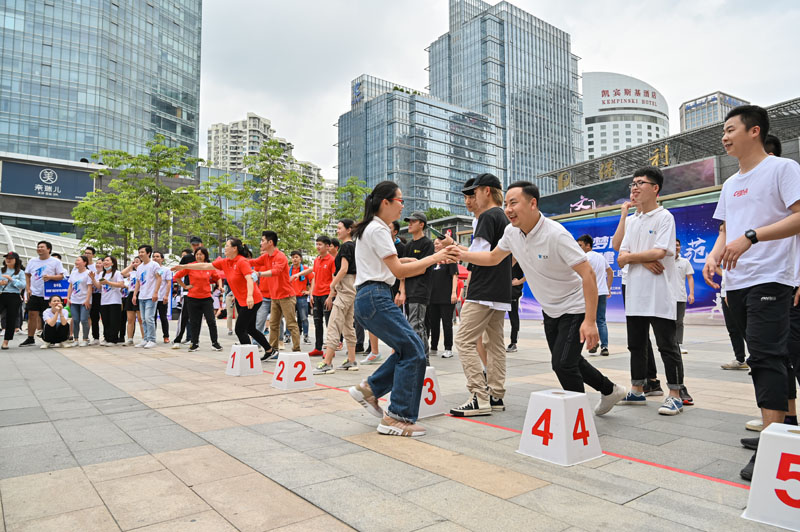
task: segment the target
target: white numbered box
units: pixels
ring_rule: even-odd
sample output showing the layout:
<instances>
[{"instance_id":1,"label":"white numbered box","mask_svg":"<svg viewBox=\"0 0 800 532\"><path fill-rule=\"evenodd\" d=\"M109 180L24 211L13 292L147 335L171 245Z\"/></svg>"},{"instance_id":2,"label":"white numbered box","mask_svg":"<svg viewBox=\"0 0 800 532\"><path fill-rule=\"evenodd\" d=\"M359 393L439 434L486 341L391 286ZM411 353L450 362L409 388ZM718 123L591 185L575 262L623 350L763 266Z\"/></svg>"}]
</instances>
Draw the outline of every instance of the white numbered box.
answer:
<instances>
[{"instance_id":1,"label":"white numbered box","mask_svg":"<svg viewBox=\"0 0 800 532\"><path fill-rule=\"evenodd\" d=\"M263 371L257 345L243 344L243 345L233 344L225 372L227 375L238 376L260 375Z\"/></svg>"},{"instance_id":2,"label":"white numbered box","mask_svg":"<svg viewBox=\"0 0 800 532\"><path fill-rule=\"evenodd\" d=\"M447 412L447 408L443 401L434 367L428 366L426 369L421 396L418 419L421 419L441 415ZM391 393L386 396L386 400L391 404Z\"/></svg>"},{"instance_id":3,"label":"white numbered box","mask_svg":"<svg viewBox=\"0 0 800 532\"><path fill-rule=\"evenodd\" d=\"M569 466L597 458L603 456L600 446L592 412L587 396L583 393L553 389L531 393L518 451L519 453L560 465Z\"/></svg>"},{"instance_id":4,"label":"white numbered box","mask_svg":"<svg viewBox=\"0 0 800 532\"><path fill-rule=\"evenodd\" d=\"M797 426L772 423L760 433L758 451L747 506L742 516L747 519L800 532L800 430Z\"/></svg>"},{"instance_id":5,"label":"white numbered box","mask_svg":"<svg viewBox=\"0 0 800 532\"><path fill-rule=\"evenodd\" d=\"M315 387L315 382L313 378L310 360L307 353L280 353L277 360L276 366L271 385L276 388L285 390L304 389Z\"/></svg>"}]
</instances>

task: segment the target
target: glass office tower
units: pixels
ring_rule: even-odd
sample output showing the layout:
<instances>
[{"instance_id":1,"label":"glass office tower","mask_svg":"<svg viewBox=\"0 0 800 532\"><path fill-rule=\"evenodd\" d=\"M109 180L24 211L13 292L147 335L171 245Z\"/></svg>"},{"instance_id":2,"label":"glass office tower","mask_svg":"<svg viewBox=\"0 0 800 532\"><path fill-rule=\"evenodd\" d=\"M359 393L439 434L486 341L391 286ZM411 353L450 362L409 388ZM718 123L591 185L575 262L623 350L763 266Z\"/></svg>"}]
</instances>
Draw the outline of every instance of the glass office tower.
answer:
<instances>
[{"instance_id":1,"label":"glass office tower","mask_svg":"<svg viewBox=\"0 0 800 532\"><path fill-rule=\"evenodd\" d=\"M146 141L158 133L165 135L170 145L187 145L192 156L198 154L198 126L202 0L138 0L133 2L121 0L3 0L0 4L0 151L78 161L104 149L118 149L133 153L143 153Z\"/></svg>"},{"instance_id":2,"label":"glass office tower","mask_svg":"<svg viewBox=\"0 0 800 532\"><path fill-rule=\"evenodd\" d=\"M479 0L450 0L450 31L435 41L429 48L429 71L431 96L491 117L504 132L505 162L506 174L511 181L522 179L536 181L535 176L583 160L581 99L578 90L578 57L572 54L569 34L506 2L492 6ZM556 183L540 181L542 193L554 192Z\"/></svg>"},{"instance_id":3,"label":"glass office tower","mask_svg":"<svg viewBox=\"0 0 800 532\"><path fill-rule=\"evenodd\" d=\"M424 211L431 207L443 208L454 214L467 214L461 192L464 181L481 173L490 172L503 179L501 131L492 120L484 115L432 98L421 92L369 76L364 75L351 82L351 111L340 116L338 123L338 182L342 187L350 176L360 177L371 188L384 179L395 181L403 191L406 215L416 210Z\"/></svg>"}]
</instances>

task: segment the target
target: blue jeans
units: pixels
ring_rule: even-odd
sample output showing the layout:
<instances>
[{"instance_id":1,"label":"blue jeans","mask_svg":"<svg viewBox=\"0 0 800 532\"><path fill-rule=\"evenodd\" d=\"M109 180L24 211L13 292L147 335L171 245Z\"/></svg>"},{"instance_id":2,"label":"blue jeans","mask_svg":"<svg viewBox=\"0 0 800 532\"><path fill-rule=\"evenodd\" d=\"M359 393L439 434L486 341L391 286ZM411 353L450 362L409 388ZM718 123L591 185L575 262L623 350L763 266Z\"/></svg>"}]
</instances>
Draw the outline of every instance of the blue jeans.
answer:
<instances>
[{"instance_id":1,"label":"blue jeans","mask_svg":"<svg viewBox=\"0 0 800 532\"><path fill-rule=\"evenodd\" d=\"M89 335L89 321L90 309L88 309L82 304L70 304L70 310L73 322L73 335L75 340L78 341L81 328L83 329L83 339L88 341Z\"/></svg>"},{"instance_id":2,"label":"blue jeans","mask_svg":"<svg viewBox=\"0 0 800 532\"><path fill-rule=\"evenodd\" d=\"M297 296L296 306L297 322L301 329L303 336L308 336L309 325L308 318L308 301L307 296Z\"/></svg>"},{"instance_id":3,"label":"blue jeans","mask_svg":"<svg viewBox=\"0 0 800 532\"><path fill-rule=\"evenodd\" d=\"M155 315L157 302L153 301L150 299L139 299L138 301L141 315L144 335L143 341L147 342L155 342Z\"/></svg>"},{"instance_id":4,"label":"blue jeans","mask_svg":"<svg viewBox=\"0 0 800 532\"><path fill-rule=\"evenodd\" d=\"M606 319L607 295L599 295L598 300L596 316L596 323L599 333L601 349L608 347L608 331Z\"/></svg>"},{"instance_id":5,"label":"blue jeans","mask_svg":"<svg viewBox=\"0 0 800 532\"><path fill-rule=\"evenodd\" d=\"M403 421L412 423L417 420L426 365L424 347L421 340L411 327L399 308L394 304L390 286L381 282L368 282L358 287L354 307L356 320L395 351L367 380L374 395L379 398L392 391L391 403L386 412L390 417Z\"/></svg>"}]
</instances>

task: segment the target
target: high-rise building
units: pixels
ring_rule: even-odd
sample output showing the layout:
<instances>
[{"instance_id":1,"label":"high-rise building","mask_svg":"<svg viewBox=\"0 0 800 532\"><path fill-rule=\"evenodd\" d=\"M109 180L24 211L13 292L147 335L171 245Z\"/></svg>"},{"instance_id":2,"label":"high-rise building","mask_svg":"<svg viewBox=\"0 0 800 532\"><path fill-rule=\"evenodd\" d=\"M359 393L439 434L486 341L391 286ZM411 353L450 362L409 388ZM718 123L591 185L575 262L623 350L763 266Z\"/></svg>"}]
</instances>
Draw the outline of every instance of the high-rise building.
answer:
<instances>
[{"instance_id":1,"label":"high-rise building","mask_svg":"<svg viewBox=\"0 0 800 532\"><path fill-rule=\"evenodd\" d=\"M19 1L0 2L0 151L26 155L77 161L105 149L115 149L137 154L145 152L145 144L157 133L164 134L169 145L187 145L192 156L198 153L198 126L202 0L141 1L98 0L75 2L56 0Z\"/></svg>"},{"instance_id":2,"label":"high-rise building","mask_svg":"<svg viewBox=\"0 0 800 532\"><path fill-rule=\"evenodd\" d=\"M338 182L342 187L352 175L361 178L371 188L384 179L395 181L402 188L407 212L437 207L455 214L466 214L461 191L465 180L487 171L503 179L501 132L493 120L477 112L432 98L424 93L363 74L351 83L351 110L338 118Z\"/></svg>"},{"instance_id":3,"label":"high-rise building","mask_svg":"<svg viewBox=\"0 0 800 532\"><path fill-rule=\"evenodd\" d=\"M291 153L293 146L284 139L276 137L269 120L248 111L246 119L233 122L212 124L208 130L208 152L207 159L211 162L213 167L232 172L245 172L244 157L258 154L263 144L273 138L277 139L286 152Z\"/></svg>"},{"instance_id":4,"label":"high-rise building","mask_svg":"<svg viewBox=\"0 0 800 532\"><path fill-rule=\"evenodd\" d=\"M430 96L491 117L502 133L501 144L505 149L501 165L509 179L538 181L543 193L554 184L535 179L538 175L582 160L581 121L581 103L578 88L578 57L572 54L569 34L504 1L492 6L479 0L450 0L449 31L429 46Z\"/></svg>"},{"instance_id":5,"label":"high-rise building","mask_svg":"<svg viewBox=\"0 0 800 532\"><path fill-rule=\"evenodd\" d=\"M681 132L715 123L722 122L729 111L737 106L751 103L719 91L683 103L680 107L680 118Z\"/></svg>"},{"instance_id":6,"label":"high-rise building","mask_svg":"<svg viewBox=\"0 0 800 532\"><path fill-rule=\"evenodd\" d=\"M669 135L669 122L668 105L662 94L649 84L627 75L607 72L583 72L583 80L584 140L586 161L614 152L633 147L660 139Z\"/></svg>"}]
</instances>

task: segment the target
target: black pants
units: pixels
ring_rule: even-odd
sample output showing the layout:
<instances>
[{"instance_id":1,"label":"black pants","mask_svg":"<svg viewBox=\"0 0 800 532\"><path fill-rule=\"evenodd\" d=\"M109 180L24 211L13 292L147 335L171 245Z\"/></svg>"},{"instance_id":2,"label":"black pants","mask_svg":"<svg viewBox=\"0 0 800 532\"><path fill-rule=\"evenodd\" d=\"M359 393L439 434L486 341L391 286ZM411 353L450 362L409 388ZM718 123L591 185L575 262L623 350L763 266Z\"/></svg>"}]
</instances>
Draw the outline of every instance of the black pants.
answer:
<instances>
[{"instance_id":1,"label":"black pants","mask_svg":"<svg viewBox=\"0 0 800 532\"><path fill-rule=\"evenodd\" d=\"M18 321L21 297L19 293L2 293L0 296L0 314L5 313L5 320L4 341L12 340Z\"/></svg>"},{"instance_id":2,"label":"black pants","mask_svg":"<svg viewBox=\"0 0 800 532\"><path fill-rule=\"evenodd\" d=\"M92 302L90 310L90 314L92 338L95 340L99 340L100 336L101 303L102 294L98 292L96 293L92 293Z\"/></svg>"},{"instance_id":3,"label":"black pants","mask_svg":"<svg viewBox=\"0 0 800 532\"><path fill-rule=\"evenodd\" d=\"M647 344L651 326L655 336L658 349L665 367L666 380L670 389L680 389L684 375L682 359L676 341L676 321L663 318L648 316L626 316L628 347L631 353L630 361L632 385L644 386L648 375Z\"/></svg>"},{"instance_id":4,"label":"black pants","mask_svg":"<svg viewBox=\"0 0 800 532\"><path fill-rule=\"evenodd\" d=\"M251 310L246 306L240 306L237 301L236 305L237 313L237 318L235 326L235 332L240 344L246 345L251 343L251 337L268 352L272 349L270 345L262 332L258 330L255 324L257 312L263 302L256 303Z\"/></svg>"},{"instance_id":5,"label":"black pants","mask_svg":"<svg viewBox=\"0 0 800 532\"><path fill-rule=\"evenodd\" d=\"M584 383L605 395L612 393L614 384L581 355L583 344L580 340L580 325L584 320L585 314L565 314L557 318L552 318L543 312L543 323L546 337L551 354L551 363L561 385L564 390L584 393Z\"/></svg>"},{"instance_id":6,"label":"black pants","mask_svg":"<svg viewBox=\"0 0 800 532\"><path fill-rule=\"evenodd\" d=\"M324 339L323 316L324 318L324 325L327 326L329 321L330 311L324 309L325 300L329 297L325 295L322 296L312 296L314 300L313 311L313 317L315 329L315 349L321 350L323 345Z\"/></svg>"},{"instance_id":7,"label":"black pants","mask_svg":"<svg viewBox=\"0 0 800 532\"><path fill-rule=\"evenodd\" d=\"M183 301L183 305L181 309L179 320L178 331L174 339L174 343L181 343L183 338L184 332L186 332L187 338L191 338L191 327L189 327L190 319L190 313L187 307L186 301L190 298L188 296L184 296Z\"/></svg>"},{"instance_id":8,"label":"black pants","mask_svg":"<svg viewBox=\"0 0 800 532\"><path fill-rule=\"evenodd\" d=\"M191 337L192 345L198 345L201 325L201 320L204 316L207 325L209 329L212 345L218 343L218 335L213 306L213 299L209 298L201 299L186 297L184 301L184 309L190 314L192 336Z\"/></svg>"},{"instance_id":9,"label":"black pants","mask_svg":"<svg viewBox=\"0 0 800 532\"><path fill-rule=\"evenodd\" d=\"M123 303L120 307L120 317L119 338L119 342L124 344L125 340L127 319L127 312L125 309L125 302L123 298Z\"/></svg>"},{"instance_id":10,"label":"black pants","mask_svg":"<svg viewBox=\"0 0 800 532\"><path fill-rule=\"evenodd\" d=\"M511 306L511 311L508 312L509 319L511 326L511 336L510 341L512 344L516 344L518 339L518 335L520 327L519 310L519 298L514 298L516 299L512 299Z\"/></svg>"},{"instance_id":11,"label":"black pants","mask_svg":"<svg viewBox=\"0 0 800 532\"><path fill-rule=\"evenodd\" d=\"M727 298L722 298L722 308L723 316L732 347L734 351L734 355L736 360L742 363L744 362L746 357L744 337L733 318L730 314L730 310L725 300Z\"/></svg>"},{"instance_id":12,"label":"black pants","mask_svg":"<svg viewBox=\"0 0 800 532\"><path fill-rule=\"evenodd\" d=\"M356 336L356 345L360 347L364 346L365 333L364 329L358 321L354 319L354 328ZM298 324L300 323L298 318Z\"/></svg>"},{"instance_id":13,"label":"black pants","mask_svg":"<svg viewBox=\"0 0 800 532\"><path fill-rule=\"evenodd\" d=\"M434 350L438 350L440 331L443 330L444 340L444 350L451 351L453 347L453 313L455 308L455 304L430 304L428 307L428 315L430 330L430 349Z\"/></svg>"},{"instance_id":14,"label":"black pants","mask_svg":"<svg viewBox=\"0 0 800 532\"><path fill-rule=\"evenodd\" d=\"M756 392L757 405L761 408L780 411L788 411L788 400L787 375L791 302L792 288L778 283L765 283L742 289L727 291L730 314L744 333L750 355L747 361Z\"/></svg>"},{"instance_id":15,"label":"black pants","mask_svg":"<svg viewBox=\"0 0 800 532\"><path fill-rule=\"evenodd\" d=\"M160 319L163 337L165 339L169 339L169 332L168 309L168 304L163 302L163 300L158 300L156 308L156 316Z\"/></svg>"},{"instance_id":16,"label":"black pants","mask_svg":"<svg viewBox=\"0 0 800 532\"><path fill-rule=\"evenodd\" d=\"M46 343L60 343L66 341L69 336L69 325L64 325L58 324L54 326L44 323L42 338Z\"/></svg>"},{"instance_id":17,"label":"black pants","mask_svg":"<svg viewBox=\"0 0 800 532\"><path fill-rule=\"evenodd\" d=\"M647 359L646 378L652 381L657 379L657 368L654 356L652 345L648 330L647 339ZM622 283L621 287L623 299L623 306L625 306L625 301L626 285Z\"/></svg>"},{"instance_id":18,"label":"black pants","mask_svg":"<svg viewBox=\"0 0 800 532\"><path fill-rule=\"evenodd\" d=\"M100 305L100 312L103 323L103 332L105 342L117 344L119 342L121 319L120 304L111 304L109 305Z\"/></svg>"}]
</instances>

